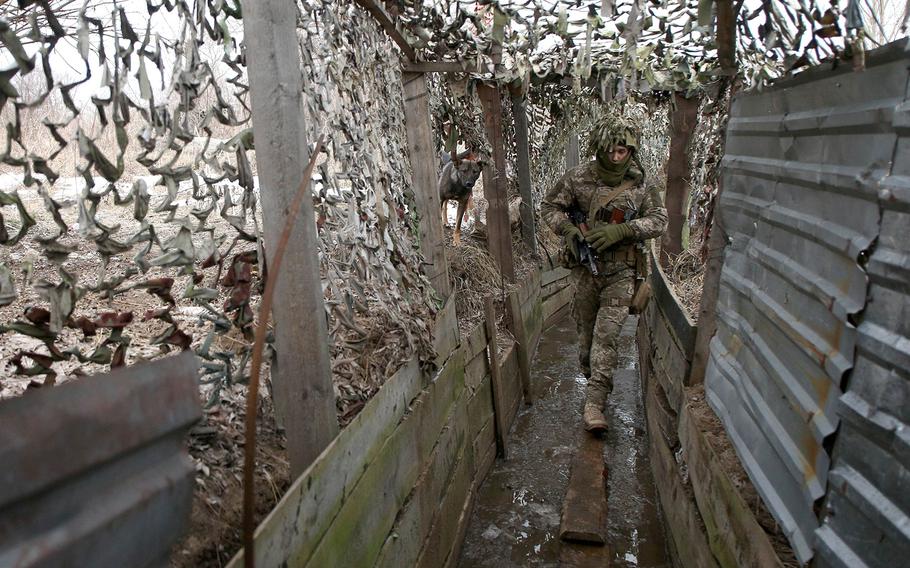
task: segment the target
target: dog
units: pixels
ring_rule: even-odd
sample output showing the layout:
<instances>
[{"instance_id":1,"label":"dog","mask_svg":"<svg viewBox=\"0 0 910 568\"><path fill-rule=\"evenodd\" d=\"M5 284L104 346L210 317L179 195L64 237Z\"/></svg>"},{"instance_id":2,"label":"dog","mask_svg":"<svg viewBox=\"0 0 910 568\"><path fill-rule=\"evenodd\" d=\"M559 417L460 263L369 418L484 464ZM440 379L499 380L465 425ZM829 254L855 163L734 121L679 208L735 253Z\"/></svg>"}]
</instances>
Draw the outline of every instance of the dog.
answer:
<instances>
[{"instance_id":1,"label":"dog","mask_svg":"<svg viewBox=\"0 0 910 568\"><path fill-rule=\"evenodd\" d=\"M441 159L443 166L438 183L438 189L441 202L441 208L443 227L447 226L446 208L449 200L457 200L458 206L455 230L453 240L456 245L460 243L461 224L471 201L473 188L482 171L483 163L470 149L459 154L454 152L441 154Z\"/></svg>"}]
</instances>

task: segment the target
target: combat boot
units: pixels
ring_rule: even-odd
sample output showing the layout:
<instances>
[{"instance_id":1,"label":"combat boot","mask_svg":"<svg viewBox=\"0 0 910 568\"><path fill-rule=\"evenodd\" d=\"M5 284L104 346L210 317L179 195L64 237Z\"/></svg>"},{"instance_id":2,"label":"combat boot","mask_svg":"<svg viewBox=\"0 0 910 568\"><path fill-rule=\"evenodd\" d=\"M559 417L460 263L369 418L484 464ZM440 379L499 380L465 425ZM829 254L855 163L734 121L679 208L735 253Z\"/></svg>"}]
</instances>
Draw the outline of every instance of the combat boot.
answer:
<instances>
[{"instance_id":1,"label":"combat boot","mask_svg":"<svg viewBox=\"0 0 910 568\"><path fill-rule=\"evenodd\" d=\"M584 408L584 424L585 430L596 434L605 432L607 428L607 423L603 414L598 405L587 403Z\"/></svg>"}]
</instances>

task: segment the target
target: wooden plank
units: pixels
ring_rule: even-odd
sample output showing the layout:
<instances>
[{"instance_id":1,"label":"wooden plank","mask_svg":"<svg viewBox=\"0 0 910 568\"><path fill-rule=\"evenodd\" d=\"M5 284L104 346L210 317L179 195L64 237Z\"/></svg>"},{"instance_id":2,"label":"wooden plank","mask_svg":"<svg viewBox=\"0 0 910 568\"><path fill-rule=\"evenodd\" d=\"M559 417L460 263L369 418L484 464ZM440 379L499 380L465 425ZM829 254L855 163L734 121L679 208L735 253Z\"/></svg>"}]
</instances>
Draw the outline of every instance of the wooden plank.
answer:
<instances>
[{"instance_id":1,"label":"wooden plank","mask_svg":"<svg viewBox=\"0 0 910 568\"><path fill-rule=\"evenodd\" d=\"M462 524L468 522L470 518L472 477L474 466L473 461L466 455L456 465L456 470L436 513L435 519L429 535L423 546L420 557L414 565L418 568L437 568L444 565L450 556L457 553L460 548L460 542L457 542ZM397 566L409 566L403 562Z\"/></svg>"},{"instance_id":2,"label":"wooden plank","mask_svg":"<svg viewBox=\"0 0 910 568\"><path fill-rule=\"evenodd\" d=\"M479 385L468 401L468 412L471 434L476 436L481 428L493 417L493 404L491 383L491 379L488 374Z\"/></svg>"},{"instance_id":3,"label":"wooden plank","mask_svg":"<svg viewBox=\"0 0 910 568\"><path fill-rule=\"evenodd\" d=\"M567 278L571 276L571 270L562 267L544 271L541 275L541 286L546 286L551 283L560 280Z\"/></svg>"},{"instance_id":4,"label":"wooden plank","mask_svg":"<svg viewBox=\"0 0 910 568\"><path fill-rule=\"evenodd\" d=\"M671 451L664 442L663 436L648 436L650 461L656 484L666 527L681 566L696 566L700 568L717 568L717 564L708 544L704 525L693 498L687 491L679 472L677 463ZM652 408L646 407L649 433L657 431L659 426Z\"/></svg>"},{"instance_id":5,"label":"wooden plank","mask_svg":"<svg viewBox=\"0 0 910 568\"><path fill-rule=\"evenodd\" d=\"M295 480L285 495L257 529L255 552L257 566L278 566L286 562L303 564L310 556L367 467L376 460L383 443L395 429L420 391L423 381L418 361L415 357L391 377L353 420L307 470ZM231 561L230 566L237 568L243 565L243 551ZM451 375L454 364L440 372L440 377ZM336 475L346 471L348 475Z\"/></svg>"},{"instance_id":6,"label":"wooden plank","mask_svg":"<svg viewBox=\"0 0 910 568\"><path fill-rule=\"evenodd\" d=\"M300 475L335 437L338 431L326 318L312 316L325 311L317 253L318 243L312 200L304 198L289 238L296 246L287 247L277 279L274 305L281 307L273 313L277 361L271 372L276 407L287 434L287 445L292 477ZM273 258L292 202L302 181L303 167L309 160L296 29L297 13L295 4L276 0L269 0L245 5L243 22L247 48L254 135L257 143L256 159L259 176L266 252L269 259Z\"/></svg>"},{"instance_id":7,"label":"wooden plank","mask_svg":"<svg viewBox=\"0 0 910 568\"><path fill-rule=\"evenodd\" d=\"M488 340L487 349L492 381L492 388L494 412L495 433L498 454L504 459L507 455L505 418L504 413L505 408L504 387L498 355L497 335L495 323L495 310L492 297L487 296L484 301L485 322Z\"/></svg>"},{"instance_id":8,"label":"wooden plank","mask_svg":"<svg viewBox=\"0 0 910 568\"><path fill-rule=\"evenodd\" d=\"M517 290L513 290L508 296L507 301L508 314L511 324L510 329L516 341L515 348L518 365L518 373L521 385L523 398L525 405L531 405L534 399L531 389L529 340L522 316L522 312Z\"/></svg>"},{"instance_id":9,"label":"wooden plank","mask_svg":"<svg viewBox=\"0 0 910 568\"><path fill-rule=\"evenodd\" d=\"M686 403L681 414L679 426L679 437L696 501L707 531L709 544L720 565L726 568L741 567L779 567L783 564L775 552L767 534L758 523L754 515L722 468L711 446L704 438L702 428L694 417Z\"/></svg>"},{"instance_id":10,"label":"wooden plank","mask_svg":"<svg viewBox=\"0 0 910 568\"><path fill-rule=\"evenodd\" d=\"M518 288L519 302L523 305L533 297L539 296L541 285L541 273L538 269L531 272L529 278Z\"/></svg>"},{"instance_id":11,"label":"wooden plank","mask_svg":"<svg viewBox=\"0 0 910 568\"><path fill-rule=\"evenodd\" d=\"M375 565L393 567L415 565L425 539L430 531L433 519L446 493L447 488L456 472L456 464L465 458L465 452L473 452L473 440L469 440L467 391L463 391L438 441L425 465L413 489L406 499L404 507L400 510L390 533L386 538Z\"/></svg>"},{"instance_id":12,"label":"wooden plank","mask_svg":"<svg viewBox=\"0 0 910 568\"><path fill-rule=\"evenodd\" d=\"M660 383L656 381L649 381L647 389L647 402L655 413L656 421L659 426L659 431L669 448L674 448L679 444L678 427L678 416L669 403L668 399L664 390ZM655 432L651 432L650 435L655 435Z\"/></svg>"},{"instance_id":13,"label":"wooden plank","mask_svg":"<svg viewBox=\"0 0 910 568\"><path fill-rule=\"evenodd\" d=\"M472 359L465 367L465 378L466 386L470 389L475 389L485 377L489 375L489 365L486 353L482 352Z\"/></svg>"},{"instance_id":14,"label":"wooden plank","mask_svg":"<svg viewBox=\"0 0 910 568\"><path fill-rule=\"evenodd\" d=\"M572 469L563 506L560 536L561 540L587 542L601 545L606 543L607 512L607 504L605 484L606 473L603 455L604 438L583 432L580 438L577 451L573 461Z\"/></svg>"},{"instance_id":15,"label":"wooden plank","mask_svg":"<svg viewBox=\"0 0 910 568\"><path fill-rule=\"evenodd\" d=\"M416 51L401 34L397 29L395 23L387 12L373 0L355 0L356 3L367 10L380 25L385 32L396 44L408 60L412 61L416 60Z\"/></svg>"},{"instance_id":16,"label":"wooden plank","mask_svg":"<svg viewBox=\"0 0 910 568\"><path fill-rule=\"evenodd\" d=\"M437 293L441 298L448 298L451 291L447 262L445 257L443 231L441 216L441 203L437 189L438 174L436 169L438 160L432 135L428 101L427 79L422 73L402 73L405 112L404 117L408 140L408 154L413 172L412 187L417 211L420 217L418 228L419 237L425 260L424 270Z\"/></svg>"},{"instance_id":17,"label":"wooden plank","mask_svg":"<svg viewBox=\"0 0 910 568\"><path fill-rule=\"evenodd\" d=\"M491 66L487 66L481 61L473 60L475 61L413 61L403 63L402 68L404 72L425 73L467 73L480 74L493 72Z\"/></svg>"},{"instance_id":18,"label":"wooden plank","mask_svg":"<svg viewBox=\"0 0 910 568\"><path fill-rule=\"evenodd\" d=\"M495 427L492 418L483 425L473 443L473 450L475 458L474 485L474 490L476 490L486 476L495 461L496 455L496 447L494 431Z\"/></svg>"},{"instance_id":19,"label":"wooden plank","mask_svg":"<svg viewBox=\"0 0 910 568\"><path fill-rule=\"evenodd\" d=\"M450 296L443 307L436 315L434 326L434 335L433 339L434 349L437 354L436 364L440 369L449 357L457 347L460 340L455 305L454 296Z\"/></svg>"},{"instance_id":20,"label":"wooden plank","mask_svg":"<svg viewBox=\"0 0 910 568\"><path fill-rule=\"evenodd\" d=\"M610 561L612 557L612 552L609 546L593 544L588 544L576 542L562 542L560 546L559 566L562 568L606 568L610 566Z\"/></svg>"},{"instance_id":21,"label":"wooden plank","mask_svg":"<svg viewBox=\"0 0 910 568\"><path fill-rule=\"evenodd\" d=\"M650 258L651 272L651 281L653 293L652 301L657 303L663 312L664 316L685 354L687 359L691 359L693 353L697 331L695 324L683 307L678 297L669 285L663 270L655 260L652 246Z\"/></svg>"},{"instance_id":22,"label":"wooden plank","mask_svg":"<svg viewBox=\"0 0 910 568\"><path fill-rule=\"evenodd\" d=\"M656 313L656 321L651 330L651 341L654 347L652 365L652 371L660 381L666 393L671 406L675 411L679 411L682 399L683 383L687 373L689 364L676 342L674 337L661 310L657 306Z\"/></svg>"},{"instance_id":23,"label":"wooden plank","mask_svg":"<svg viewBox=\"0 0 910 568\"><path fill-rule=\"evenodd\" d=\"M515 282L515 276L510 223L508 215L508 205L506 167L506 160L502 127L502 109L499 89L481 84L476 87L484 109L485 128L493 153L493 164L483 167L483 186L484 196L488 203L486 216L488 237L488 247L504 278L509 282Z\"/></svg>"},{"instance_id":24,"label":"wooden plank","mask_svg":"<svg viewBox=\"0 0 910 568\"><path fill-rule=\"evenodd\" d=\"M451 373L442 375L429 385L416 401L411 412L402 421L382 447L375 461L371 463L344 502L336 517L307 562L313 566L366 566L374 563L399 511L417 480L423 464L428 458L445 425L453 414L464 389L462 364L459 353L450 360ZM295 560L288 565L299 565ZM359 546L350 546L355 540ZM337 476L340 470L336 470L332 473Z\"/></svg>"},{"instance_id":25,"label":"wooden plank","mask_svg":"<svg viewBox=\"0 0 910 568\"><path fill-rule=\"evenodd\" d=\"M568 287L544 301L543 306L543 317L545 324L545 326L549 324L552 316L558 312L564 307L571 304L574 294L574 287Z\"/></svg>"},{"instance_id":26,"label":"wooden plank","mask_svg":"<svg viewBox=\"0 0 910 568\"><path fill-rule=\"evenodd\" d=\"M504 417L504 432L507 437L521 401L521 395L520 380L518 376L518 371L517 352L513 343L503 354L501 362L501 372L503 388L503 401L505 410Z\"/></svg>"},{"instance_id":27,"label":"wooden plank","mask_svg":"<svg viewBox=\"0 0 910 568\"><path fill-rule=\"evenodd\" d=\"M516 170L521 198L520 214L522 239L532 255L537 256L537 232L533 204L533 192L530 167L529 134L529 128L525 97L520 91L512 90L511 95L511 103L515 134Z\"/></svg>"},{"instance_id":28,"label":"wooden plank","mask_svg":"<svg viewBox=\"0 0 910 568\"><path fill-rule=\"evenodd\" d=\"M485 323L480 323L470 332L464 342L463 348L465 352L465 360L470 360L480 354L485 352L488 340L487 336Z\"/></svg>"}]
</instances>

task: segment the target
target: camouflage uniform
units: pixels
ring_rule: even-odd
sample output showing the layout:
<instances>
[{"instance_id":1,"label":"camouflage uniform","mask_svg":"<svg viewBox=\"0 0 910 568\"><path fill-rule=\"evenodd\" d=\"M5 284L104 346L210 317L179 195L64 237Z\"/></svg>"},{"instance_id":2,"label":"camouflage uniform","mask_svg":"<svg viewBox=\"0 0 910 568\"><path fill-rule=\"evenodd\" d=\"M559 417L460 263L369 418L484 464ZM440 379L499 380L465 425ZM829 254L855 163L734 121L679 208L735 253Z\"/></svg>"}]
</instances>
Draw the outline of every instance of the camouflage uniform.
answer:
<instances>
[{"instance_id":1,"label":"camouflage uniform","mask_svg":"<svg viewBox=\"0 0 910 568\"><path fill-rule=\"evenodd\" d=\"M635 278L634 243L661 235L667 226L667 214L657 187L644 184L642 173L632 167L626 175L634 180L632 186L607 203L601 202L614 188L604 184L598 176L596 162L592 161L571 169L548 191L541 206L542 218L559 235L568 221L566 211L574 207L580 209L592 227L605 220L609 210L615 207L635 212L635 218L626 222L634 232L631 238L622 241L597 257L598 276L594 276L588 267L577 265L572 269L576 287L573 309L580 341L580 361L583 372L589 378L587 390L587 404L594 404L601 410L612 387L612 373L617 362L616 339L629 310L629 303L632 298Z\"/></svg>"}]
</instances>

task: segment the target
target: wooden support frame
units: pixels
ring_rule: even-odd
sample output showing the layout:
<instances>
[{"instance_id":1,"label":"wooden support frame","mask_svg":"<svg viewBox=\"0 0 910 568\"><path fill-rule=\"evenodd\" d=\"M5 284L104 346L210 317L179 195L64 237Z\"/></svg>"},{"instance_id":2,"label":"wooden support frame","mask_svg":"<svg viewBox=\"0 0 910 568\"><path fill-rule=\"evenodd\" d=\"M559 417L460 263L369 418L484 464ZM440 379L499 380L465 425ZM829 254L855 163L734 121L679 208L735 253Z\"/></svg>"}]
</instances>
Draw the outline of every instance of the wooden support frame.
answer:
<instances>
[{"instance_id":1,"label":"wooden support frame","mask_svg":"<svg viewBox=\"0 0 910 568\"><path fill-rule=\"evenodd\" d=\"M493 418L497 452L503 459L507 458L507 408L505 408L503 379L501 375L502 371L499 362L495 307L491 296L486 296L484 300L485 324L487 336L487 349L491 379L492 396L494 413Z\"/></svg>"},{"instance_id":2,"label":"wooden support frame","mask_svg":"<svg viewBox=\"0 0 910 568\"><path fill-rule=\"evenodd\" d=\"M426 76L421 73L402 73L402 79L404 94L405 119L408 141L408 151L412 166L414 195L420 217L419 232L421 247L426 261L425 272L437 293L444 299L448 298L451 289L449 279L448 267L445 254L442 222L440 216L441 203L437 187L438 177L436 166L438 159L436 155L431 130Z\"/></svg>"},{"instance_id":3,"label":"wooden support frame","mask_svg":"<svg viewBox=\"0 0 910 568\"><path fill-rule=\"evenodd\" d=\"M277 277L274 314L277 360L271 374L276 407L286 430L292 478L300 475L334 438L338 431L325 310L317 253L318 241L311 200L305 199L292 231L282 270ZM269 258L273 257L292 200L300 184L309 153L305 128L299 51L296 34L296 9L294 4L278 0L262 0L244 4L244 34L247 39L253 124L261 192L266 251Z\"/></svg>"},{"instance_id":4,"label":"wooden support frame","mask_svg":"<svg viewBox=\"0 0 910 568\"><path fill-rule=\"evenodd\" d=\"M374 0L354 0L354 2L367 10L380 25L386 33L398 46L407 59L411 61L416 61L416 51L401 34L398 30L390 15L380 6Z\"/></svg>"},{"instance_id":5,"label":"wooden support frame","mask_svg":"<svg viewBox=\"0 0 910 568\"><path fill-rule=\"evenodd\" d=\"M486 216L488 236L488 249L499 266L502 276L509 282L514 282L515 278L514 265L508 208L506 168L506 162L502 129L502 108L499 88L478 84L478 91L484 110L484 118L487 136L493 150L493 164L485 166L483 170L484 196L489 203Z\"/></svg>"},{"instance_id":6,"label":"wooden support frame","mask_svg":"<svg viewBox=\"0 0 910 568\"><path fill-rule=\"evenodd\" d=\"M512 114L514 123L516 139L517 171L521 201L520 211L522 240L535 257L539 254L537 247L537 231L533 205L533 193L530 168L529 127L525 97L519 92L514 90L511 92Z\"/></svg>"}]
</instances>

